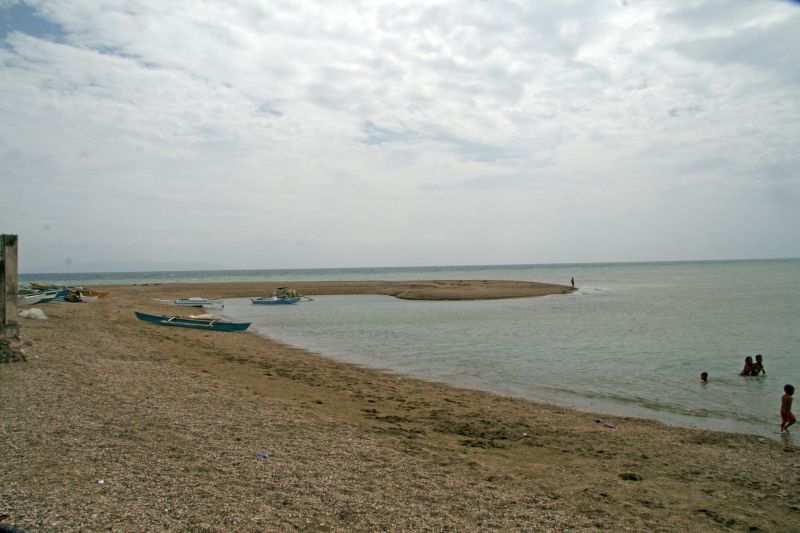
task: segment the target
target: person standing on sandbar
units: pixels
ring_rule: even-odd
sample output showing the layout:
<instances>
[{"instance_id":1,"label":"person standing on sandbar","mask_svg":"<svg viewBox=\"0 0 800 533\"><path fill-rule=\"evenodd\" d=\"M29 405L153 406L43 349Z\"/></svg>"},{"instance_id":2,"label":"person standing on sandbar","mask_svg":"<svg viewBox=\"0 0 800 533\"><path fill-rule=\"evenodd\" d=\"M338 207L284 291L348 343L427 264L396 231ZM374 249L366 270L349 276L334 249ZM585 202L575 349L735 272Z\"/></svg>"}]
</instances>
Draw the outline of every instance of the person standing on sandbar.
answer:
<instances>
[{"instance_id":1,"label":"person standing on sandbar","mask_svg":"<svg viewBox=\"0 0 800 533\"><path fill-rule=\"evenodd\" d=\"M574 289L575 286L575 281L573 276L571 279L571 284Z\"/></svg>"}]
</instances>

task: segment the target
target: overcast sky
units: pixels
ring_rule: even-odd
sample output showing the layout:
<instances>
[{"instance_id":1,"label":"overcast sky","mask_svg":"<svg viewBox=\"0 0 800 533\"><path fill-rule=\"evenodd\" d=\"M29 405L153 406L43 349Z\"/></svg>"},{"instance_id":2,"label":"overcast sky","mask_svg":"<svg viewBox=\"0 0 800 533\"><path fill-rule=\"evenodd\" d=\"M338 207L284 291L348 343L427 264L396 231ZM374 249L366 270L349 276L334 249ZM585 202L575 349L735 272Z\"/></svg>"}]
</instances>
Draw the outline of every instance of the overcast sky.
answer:
<instances>
[{"instance_id":1,"label":"overcast sky","mask_svg":"<svg viewBox=\"0 0 800 533\"><path fill-rule=\"evenodd\" d=\"M774 0L688 1L394 1L0 0L0 232L20 234L20 270L138 267L292 268L800 257L800 3Z\"/></svg>"}]
</instances>

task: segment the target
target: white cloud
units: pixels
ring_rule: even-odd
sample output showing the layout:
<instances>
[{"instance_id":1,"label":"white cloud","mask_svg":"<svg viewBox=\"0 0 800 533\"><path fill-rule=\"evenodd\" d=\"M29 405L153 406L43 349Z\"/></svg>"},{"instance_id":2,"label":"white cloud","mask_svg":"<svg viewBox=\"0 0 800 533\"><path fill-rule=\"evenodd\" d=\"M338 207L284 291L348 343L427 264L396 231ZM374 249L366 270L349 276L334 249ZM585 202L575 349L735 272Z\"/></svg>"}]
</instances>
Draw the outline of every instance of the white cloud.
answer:
<instances>
[{"instance_id":1,"label":"white cloud","mask_svg":"<svg viewBox=\"0 0 800 533\"><path fill-rule=\"evenodd\" d=\"M49 38L19 24L0 43L0 193L17 201L0 215L0 230L22 235L21 267L51 264L74 249L91 260L203 261L213 248L218 263L232 268L487 263L475 242L491 243L494 263L800 255L791 229L800 226L800 195L799 162L794 148L800 127L798 7L787 2L673 4L669 2L403 2L192 2L50 0L25 3L61 33ZM35 213L25 203L31 197L44 205ZM745 209L760 214L756 220L739 216ZM725 227L734 238L717 239Z\"/></svg>"}]
</instances>

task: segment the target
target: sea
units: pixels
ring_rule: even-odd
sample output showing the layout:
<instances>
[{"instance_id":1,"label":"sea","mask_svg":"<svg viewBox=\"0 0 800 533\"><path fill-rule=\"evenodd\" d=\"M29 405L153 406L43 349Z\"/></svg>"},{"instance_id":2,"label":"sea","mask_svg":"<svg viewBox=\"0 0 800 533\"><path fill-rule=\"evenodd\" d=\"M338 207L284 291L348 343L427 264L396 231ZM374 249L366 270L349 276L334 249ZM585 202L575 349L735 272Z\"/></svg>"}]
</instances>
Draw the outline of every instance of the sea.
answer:
<instances>
[{"instance_id":1,"label":"sea","mask_svg":"<svg viewBox=\"0 0 800 533\"><path fill-rule=\"evenodd\" d=\"M771 260L374 268L59 274L21 274L19 280L83 285L184 282L269 282L462 279L536 281L569 285L572 277L578 290L569 295L478 301L411 301L376 295L318 296L295 305L270 306L252 305L248 299L225 299L223 314L232 320L252 322L252 330L273 339L335 359L433 381L564 406L607 417L631 416L658 420L668 424L743 433L778 438L780 397L787 382L800 387L800 258ZM740 377L745 357L763 354L766 376ZM704 371L710 375L706 384L699 377Z\"/></svg>"}]
</instances>

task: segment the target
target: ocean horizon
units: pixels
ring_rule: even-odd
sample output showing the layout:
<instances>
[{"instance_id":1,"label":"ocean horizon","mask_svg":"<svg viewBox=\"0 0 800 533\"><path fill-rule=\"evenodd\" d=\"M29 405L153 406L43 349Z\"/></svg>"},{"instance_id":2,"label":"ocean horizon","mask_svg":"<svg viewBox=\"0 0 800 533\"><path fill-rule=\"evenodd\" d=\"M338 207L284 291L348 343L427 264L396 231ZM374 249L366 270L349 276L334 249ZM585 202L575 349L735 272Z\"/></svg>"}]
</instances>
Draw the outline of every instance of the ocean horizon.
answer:
<instances>
[{"instance_id":1,"label":"ocean horizon","mask_svg":"<svg viewBox=\"0 0 800 533\"><path fill-rule=\"evenodd\" d=\"M685 264L734 263L746 263L770 261L800 261L800 258L762 258L758 259L723 259L581 262L465 265L399 266L348 267L232 269L217 268L211 269L157 269L66 272L18 272L19 283L33 282L72 285L80 283L111 284L151 283L155 282L168 283L217 282L234 281L269 281L273 279L283 280L288 275L296 276L290 280L330 279L316 276L333 275L338 279L342 276L365 274L369 278L358 278L367 280L380 279L395 280L418 279L423 278L406 278L404 274L431 273L476 272L495 269L510 270L546 269L568 267L638 266ZM381 275L391 276L384 279Z\"/></svg>"}]
</instances>

